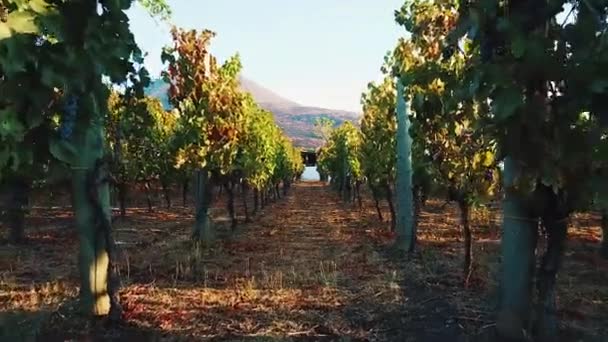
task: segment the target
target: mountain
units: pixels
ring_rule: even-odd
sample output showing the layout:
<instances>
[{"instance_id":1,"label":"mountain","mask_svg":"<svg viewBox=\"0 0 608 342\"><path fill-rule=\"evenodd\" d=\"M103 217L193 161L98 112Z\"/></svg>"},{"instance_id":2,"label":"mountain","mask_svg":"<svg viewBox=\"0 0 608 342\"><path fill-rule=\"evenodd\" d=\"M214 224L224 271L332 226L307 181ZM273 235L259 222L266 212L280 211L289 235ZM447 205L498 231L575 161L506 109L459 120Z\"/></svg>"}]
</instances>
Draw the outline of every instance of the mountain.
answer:
<instances>
[{"instance_id":1,"label":"mountain","mask_svg":"<svg viewBox=\"0 0 608 342\"><path fill-rule=\"evenodd\" d=\"M257 83L242 76L239 76L239 82L242 89L243 90L252 94L253 94L256 100L260 104L281 104L287 107L301 106L297 103L292 101L285 98L262 86Z\"/></svg>"},{"instance_id":2,"label":"mountain","mask_svg":"<svg viewBox=\"0 0 608 342\"><path fill-rule=\"evenodd\" d=\"M327 118L333 120L338 126L345 121L357 122L359 114L355 112L331 109L302 105L285 98L247 78L240 77L239 81L242 89L252 94L252 95L262 108L273 112L276 122L290 138L296 146L309 149L318 147L322 145L321 139L317 137L314 131L314 124L317 118ZM168 85L161 79L157 79L152 81L150 85L146 90L146 95L159 98L167 109L171 108L168 99L167 93Z\"/></svg>"}]
</instances>

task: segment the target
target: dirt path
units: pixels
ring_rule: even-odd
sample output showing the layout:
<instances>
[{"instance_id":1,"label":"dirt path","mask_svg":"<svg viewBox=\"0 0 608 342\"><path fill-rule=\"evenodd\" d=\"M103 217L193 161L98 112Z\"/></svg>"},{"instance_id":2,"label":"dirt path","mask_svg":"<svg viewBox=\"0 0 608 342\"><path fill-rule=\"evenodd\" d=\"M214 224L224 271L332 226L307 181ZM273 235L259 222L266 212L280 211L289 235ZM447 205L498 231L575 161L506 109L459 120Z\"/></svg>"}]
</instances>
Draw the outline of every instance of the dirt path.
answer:
<instances>
[{"instance_id":1,"label":"dirt path","mask_svg":"<svg viewBox=\"0 0 608 342\"><path fill-rule=\"evenodd\" d=\"M204 263L209 266L210 273L223 274L227 281L214 286L220 291L213 294L224 298L235 310L215 307L214 317L219 323L213 329L206 324L194 326L190 331L195 335L207 334L225 338L263 335L268 336L279 335L304 338L310 340L347 338L354 340L405 341L459 341L459 332L453 318L453 310L434 293L417 284L408 284L404 266L388 260L383 251L369 238L370 230L359 211L339 201L338 196L320 183L303 182L296 185L291 195L267 208L258 221L243 228L236 238L224 244L224 251L207 259Z\"/></svg>"},{"instance_id":2,"label":"dirt path","mask_svg":"<svg viewBox=\"0 0 608 342\"><path fill-rule=\"evenodd\" d=\"M391 261L386 256L386 247L377 243L382 236L376 219L352 206L343 204L338 196L320 183L302 182L295 185L290 195L266 207L253 223L242 225L236 234L230 234L224 217L216 217L221 238L213 249L205 250L193 246L189 239L192 216L189 208L159 209L153 214L137 213L127 220L118 222L115 227L123 250L118 267L124 283L121 295L127 324L116 329L107 330L78 319L69 319L73 313L72 301L63 300L64 304L50 313L41 336L101 336L117 340L171 340L373 341L460 341L453 310L437 293L414 281L406 263ZM63 263L70 272L70 281L66 287L73 299L76 276L73 254L47 251L52 258L45 261L54 264Z\"/></svg>"},{"instance_id":3,"label":"dirt path","mask_svg":"<svg viewBox=\"0 0 608 342\"><path fill-rule=\"evenodd\" d=\"M124 307L125 324L109 329L101 322L93 322L76 313L78 236L71 225L69 208L34 209L28 219L28 243L24 246L0 245L0 340L47 340L178 341L487 341L494 340L474 337L491 332L499 267L498 246L498 217L495 212L479 212L474 217L476 269L471 288L463 289L461 280L462 246L455 208L432 199L423 210L418 233L420 251L408 260L391 257L388 253L393 236L387 232L388 223L377 220L373 203L364 195L364 210L342 203L334 192L319 183L300 182L293 187L290 195L269 205L250 224L242 224L235 233L228 228L224 197L215 202L213 213L220 237L210 250L194 246L189 237L193 221L192 204L165 209L157 207L150 213L144 208L130 208L126 219L118 219L113 226L121 248L121 259L116 263L122 279L121 302ZM564 340L596 341L606 334L606 277L608 264L594 253L599 241L599 218L589 215L576 218L569 242L569 251L559 278L560 315Z\"/></svg>"}]
</instances>

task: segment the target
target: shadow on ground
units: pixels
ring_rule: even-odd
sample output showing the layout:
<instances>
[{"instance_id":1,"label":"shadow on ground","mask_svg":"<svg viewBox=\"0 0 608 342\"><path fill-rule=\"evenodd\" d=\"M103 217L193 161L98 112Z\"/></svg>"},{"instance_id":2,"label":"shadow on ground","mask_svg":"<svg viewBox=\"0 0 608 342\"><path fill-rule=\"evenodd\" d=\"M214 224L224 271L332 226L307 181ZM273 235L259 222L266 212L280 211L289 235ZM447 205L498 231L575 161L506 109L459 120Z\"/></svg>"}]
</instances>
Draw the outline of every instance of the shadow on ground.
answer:
<instances>
[{"instance_id":1,"label":"shadow on ground","mask_svg":"<svg viewBox=\"0 0 608 342\"><path fill-rule=\"evenodd\" d=\"M7 307L0 307L0 341L199 341L464 341L493 341L493 294L497 267L495 227L486 228L474 222L476 238L485 241L475 244L479 270L472 289L463 290L460 273L461 244L454 208L440 209L439 204L432 202L423 213L420 235L420 252L407 260L390 253L389 245L393 238L387 231L388 223L377 221L373 204L366 202L363 209L342 203L338 196L319 183L301 183L295 186L292 194L270 205L250 223L233 232L227 226L225 214L218 208L218 244L210 250L200 251L189 240L192 217L191 208L156 209L152 214L142 210L131 210L127 219L116 221L116 232L123 251L118 267L124 282L121 298L125 311L125 324L109 327L104 322L84 319L74 309L77 246L75 233L65 228L65 221L51 221L48 228L30 233L32 244L23 249L0 248L0 268L8 271L0 274L0 302L7 302ZM565 341L597 342L597 326L605 326L600 315L606 305L593 299L606 291L587 286L588 279L601 284L605 278L604 265L582 258L590 254L579 249L567 261L562 278L578 285L575 292L562 281L560 301L570 304L560 313L570 315L563 320L574 326L580 308L587 333L570 334L571 328L565 329Z\"/></svg>"}]
</instances>

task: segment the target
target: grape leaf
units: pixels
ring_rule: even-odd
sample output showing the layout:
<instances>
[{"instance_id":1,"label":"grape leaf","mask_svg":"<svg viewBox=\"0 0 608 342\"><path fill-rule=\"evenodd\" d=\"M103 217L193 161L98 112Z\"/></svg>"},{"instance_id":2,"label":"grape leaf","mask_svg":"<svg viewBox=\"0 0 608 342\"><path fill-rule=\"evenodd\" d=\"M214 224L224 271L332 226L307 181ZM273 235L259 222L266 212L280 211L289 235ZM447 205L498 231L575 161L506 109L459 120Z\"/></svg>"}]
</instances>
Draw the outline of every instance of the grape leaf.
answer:
<instances>
[{"instance_id":1,"label":"grape leaf","mask_svg":"<svg viewBox=\"0 0 608 342\"><path fill-rule=\"evenodd\" d=\"M9 138L15 141L21 141L25 133L23 124L20 123L16 114L13 110L10 109L0 110L0 137Z\"/></svg>"},{"instance_id":2,"label":"grape leaf","mask_svg":"<svg viewBox=\"0 0 608 342\"><path fill-rule=\"evenodd\" d=\"M492 108L495 115L497 119L502 120L508 119L510 117L515 114L516 111L523 103L522 95L518 89L513 87L510 87L498 92L495 98L492 102Z\"/></svg>"},{"instance_id":3,"label":"grape leaf","mask_svg":"<svg viewBox=\"0 0 608 342\"><path fill-rule=\"evenodd\" d=\"M608 80L599 79L596 79L591 83L590 87L589 87L592 92L597 93L603 93L606 89L608 86Z\"/></svg>"},{"instance_id":4,"label":"grape leaf","mask_svg":"<svg viewBox=\"0 0 608 342\"><path fill-rule=\"evenodd\" d=\"M526 39L519 35L513 40L511 47L511 51L514 57L516 58L520 58L525 54L526 48Z\"/></svg>"},{"instance_id":5,"label":"grape leaf","mask_svg":"<svg viewBox=\"0 0 608 342\"><path fill-rule=\"evenodd\" d=\"M78 154L77 150L73 144L67 141L55 138L50 140L50 151L53 156L58 160L71 165L77 165L78 161Z\"/></svg>"},{"instance_id":6,"label":"grape leaf","mask_svg":"<svg viewBox=\"0 0 608 342\"><path fill-rule=\"evenodd\" d=\"M31 13L23 11L16 11L9 14L6 22L0 22L0 41L6 39L10 38L17 34L36 34L40 31L34 20L34 17Z\"/></svg>"}]
</instances>

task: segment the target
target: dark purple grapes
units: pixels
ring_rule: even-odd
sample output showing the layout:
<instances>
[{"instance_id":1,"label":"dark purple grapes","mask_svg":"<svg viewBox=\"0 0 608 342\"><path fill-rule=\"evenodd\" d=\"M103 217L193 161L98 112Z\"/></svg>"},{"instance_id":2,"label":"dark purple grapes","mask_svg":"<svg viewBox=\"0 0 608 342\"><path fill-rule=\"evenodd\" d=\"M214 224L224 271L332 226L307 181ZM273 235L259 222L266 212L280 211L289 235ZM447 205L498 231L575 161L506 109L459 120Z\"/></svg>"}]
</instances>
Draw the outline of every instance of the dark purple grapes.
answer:
<instances>
[{"instance_id":1,"label":"dark purple grapes","mask_svg":"<svg viewBox=\"0 0 608 342\"><path fill-rule=\"evenodd\" d=\"M485 173L485 176L486 180L491 181L493 178L493 170L491 169L487 169Z\"/></svg>"},{"instance_id":2,"label":"dark purple grapes","mask_svg":"<svg viewBox=\"0 0 608 342\"><path fill-rule=\"evenodd\" d=\"M451 58L454 54L455 50L453 46L449 45L443 49L442 54L444 59L447 59Z\"/></svg>"},{"instance_id":3,"label":"dark purple grapes","mask_svg":"<svg viewBox=\"0 0 608 342\"><path fill-rule=\"evenodd\" d=\"M61 124L59 128L59 133L62 139L66 140L70 139L73 133L74 128L77 115L78 107L78 101L76 96L70 95L65 99L63 109L63 114L61 118Z\"/></svg>"}]
</instances>

